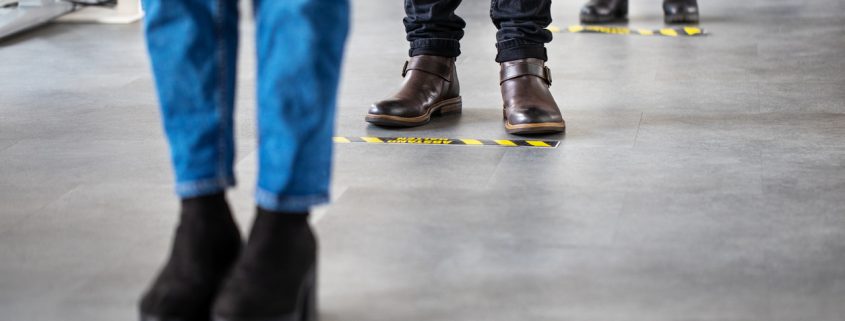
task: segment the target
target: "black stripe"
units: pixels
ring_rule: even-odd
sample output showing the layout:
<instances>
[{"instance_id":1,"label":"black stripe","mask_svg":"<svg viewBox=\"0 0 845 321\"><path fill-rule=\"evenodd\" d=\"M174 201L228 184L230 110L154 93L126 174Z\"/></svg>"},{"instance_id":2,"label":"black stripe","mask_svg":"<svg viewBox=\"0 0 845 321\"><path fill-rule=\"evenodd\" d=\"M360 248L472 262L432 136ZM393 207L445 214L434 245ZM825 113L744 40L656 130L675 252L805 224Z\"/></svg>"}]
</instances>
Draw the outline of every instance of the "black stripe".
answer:
<instances>
[{"instance_id":1,"label":"black stripe","mask_svg":"<svg viewBox=\"0 0 845 321\"><path fill-rule=\"evenodd\" d=\"M517 145L520 146L529 146L533 147L533 146L529 144L526 140L510 140L513 142Z\"/></svg>"}]
</instances>

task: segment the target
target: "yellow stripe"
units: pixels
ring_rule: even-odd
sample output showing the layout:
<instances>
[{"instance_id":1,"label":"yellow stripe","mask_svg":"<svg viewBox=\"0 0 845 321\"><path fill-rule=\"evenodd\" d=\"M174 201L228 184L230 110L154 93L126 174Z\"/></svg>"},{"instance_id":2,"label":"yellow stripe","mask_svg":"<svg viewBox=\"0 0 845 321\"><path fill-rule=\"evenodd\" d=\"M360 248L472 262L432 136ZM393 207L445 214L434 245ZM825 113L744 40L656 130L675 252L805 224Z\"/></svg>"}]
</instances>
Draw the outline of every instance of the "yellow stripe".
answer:
<instances>
[{"instance_id":1,"label":"yellow stripe","mask_svg":"<svg viewBox=\"0 0 845 321\"><path fill-rule=\"evenodd\" d=\"M467 145L482 145L484 144L480 141L475 139L459 139Z\"/></svg>"},{"instance_id":2,"label":"yellow stripe","mask_svg":"<svg viewBox=\"0 0 845 321\"><path fill-rule=\"evenodd\" d=\"M546 28L546 29L550 31L550 32L557 33L561 31L561 29L560 28L556 26L551 25Z\"/></svg>"},{"instance_id":3,"label":"yellow stripe","mask_svg":"<svg viewBox=\"0 0 845 321\"><path fill-rule=\"evenodd\" d=\"M519 146L513 142L514 141L506 140L496 140L494 141L500 145L505 146Z\"/></svg>"},{"instance_id":4,"label":"yellow stripe","mask_svg":"<svg viewBox=\"0 0 845 321\"><path fill-rule=\"evenodd\" d=\"M665 29L661 29L660 32L662 35L674 37L678 35L676 30L668 28L663 28Z\"/></svg>"},{"instance_id":5,"label":"yellow stripe","mask_svg":"<svg viewBox=\"0 0 845 321\"><path fill-rule=\"evenodd\" d=\"M568 31L573 33L580 32L584 30L584 27L579 25L573 25L575 26L570 26L568 29Z\"/></svg>"},{"instance_id":6,"label":"yellow stripe","mask_svg":"<svg viewBox=\"0 0 845 321\"><path fill-rule=\"evenodd\" d=\"M536 141L528 140L530 141L525 141L529 144L536 147L551 147L550 145L542 141Z\"/></svg>"},{"instance_id":7,"label":"yellow stripe","mask_svg":"<svg viewBox=\"0 0 845 321\"><path fill-rule=\"evenodd\" d=\"M701 29L693 27L684 27L684 31L688 34L687 35L693 36L691 35L702 34Z\"/></svg>"},{"instance_id":8,"label":"yellow stripe","mask_svg":"<svg viewBox=\"0 0 845 321\"><path fill-rule=\"evenodd\" d=\"M645 29L639 29L638 31L640 35L649 36L653 35L655 33L651 30Z\"/></svg>"},{"instance_id":9,"label":"yellow stripe","mask_svg":"<svg viewBox=\"0 0 845 321\"><path fill-rule=\"evenodd\" d=\"M361 142L365 143L388 144L407 144L430 145L446 145L455 144L473 146L483 146L488 145L510 147L554 148L558 146L558 142L550 143L539 140L510 140L506 139L489 141L480 139L464 138L457 139L443 138L405 137L382 137L384 138L370 136L360 137L334 136L332 138L334 143L356 143Z\"/></svg>"}]
</instances>

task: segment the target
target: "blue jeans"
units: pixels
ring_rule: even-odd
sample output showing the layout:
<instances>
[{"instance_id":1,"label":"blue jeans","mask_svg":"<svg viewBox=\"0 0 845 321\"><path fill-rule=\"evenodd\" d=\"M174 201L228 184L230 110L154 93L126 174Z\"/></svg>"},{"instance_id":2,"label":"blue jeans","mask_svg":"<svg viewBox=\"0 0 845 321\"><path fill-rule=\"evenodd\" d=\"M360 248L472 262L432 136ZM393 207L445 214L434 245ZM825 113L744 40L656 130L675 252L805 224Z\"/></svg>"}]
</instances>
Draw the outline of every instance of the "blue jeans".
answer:
<instances>
[{"instance_id":1,"label":"blue jeans","mask_svg":"<svg viewBox=\"0 0 845 321\"><path fill-rule=\"evenodd\" d=\"M257 61L258 176L256 204L266 210L292 212L307 211L311 206L328 201L335 107L341 62L349 23L349 5L347 0L253 0L255 9ZM146 16L145 31L159 98L164 127L170 146L176 181L176 193L183 198L219 193L235 184L233 114L234 107L239 15L237 0L143 0Z\"/></svg>"}]
</instances>

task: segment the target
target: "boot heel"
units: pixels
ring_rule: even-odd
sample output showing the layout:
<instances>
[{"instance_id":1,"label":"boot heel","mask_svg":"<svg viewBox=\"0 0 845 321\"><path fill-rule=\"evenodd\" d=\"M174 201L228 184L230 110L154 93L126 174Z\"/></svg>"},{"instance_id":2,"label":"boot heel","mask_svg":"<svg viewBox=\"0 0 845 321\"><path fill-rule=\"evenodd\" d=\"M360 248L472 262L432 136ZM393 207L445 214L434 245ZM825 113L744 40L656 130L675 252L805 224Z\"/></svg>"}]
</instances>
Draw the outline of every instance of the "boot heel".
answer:
<instances>
[{"instance_id":1,"label":"boot heel","mask_svg":"<svg viewBox=\"0 0 845 321\"><path fill-rule=\"evenodd\" d=\"M304 281L304 290L301 299L302 304L300 313L301 321L318 321L317 287L316 266L308 272Z\"/></svg>"},{"instance_id":2,"label":"boot heel","mask_svg":"<svg viewBox=\"0 0 845 321\"><path fill-rule=\"evenodd\" d=\"M461 97L457 97L443 102L445 103L432 114L436 115L440 115L457 114L462 112L462 101Z\"/></svg>"}]
</instances>

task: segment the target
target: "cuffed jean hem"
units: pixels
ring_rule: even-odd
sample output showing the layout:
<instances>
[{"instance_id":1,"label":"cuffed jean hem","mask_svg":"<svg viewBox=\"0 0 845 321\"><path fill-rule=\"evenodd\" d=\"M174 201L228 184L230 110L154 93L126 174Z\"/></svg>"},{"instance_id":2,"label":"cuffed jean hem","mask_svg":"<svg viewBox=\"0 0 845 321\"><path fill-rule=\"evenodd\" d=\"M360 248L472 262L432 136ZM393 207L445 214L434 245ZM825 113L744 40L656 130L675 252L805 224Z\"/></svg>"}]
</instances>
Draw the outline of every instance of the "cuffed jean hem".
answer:
<instances>
[{"instance_id":1,"label":"cuffed jean hem","mask_svg":"<svg viewBox=\"0 0 845 321\"><path fill-rule=\"evenodd\" d=\"M176 194L182 199L214 194L222 192L228 188L236 185L235 177L224 177L220 178L206 179L200 180L176 183Z\"/></svg>"},{"instance_id":2,"label":"cuffed jean hem","mask_svg":"<svg viewBox=\"0 0 845 321\"><path fill-rule=\"evenodd\" d=\"M510 40L496 44L498 52L496 62L500 63L520 59L533 58L540 59L544 61L548 60L546 49L543 44L540 44L529 42L522 40Z\"/></svg>"},{"instance_id":3,"label":"cuffed jean hem","mask_svg":"<svg viewBox=\"0 0 845 321\"><path fill-rule=\"evenodd\" d=\"M411 42L411 47L409 51L409 56L429 55L453 58L458 56L461 54L459 41L451 39L418 39Z\"/></svg>"},{"instance_id":4,"label":"cuffed jean hem","mask_svg":"<svg viewBox=\"0 0 845 321\"><path fill-rule=\"evenodd\" d=\"M262 189L258 189L255 194L255 198L257 206L267 211L293 213L299 213L308 212L312 206L329 203L329 194L297 195L279 195Z\"/></svg>"}]
</instances>

